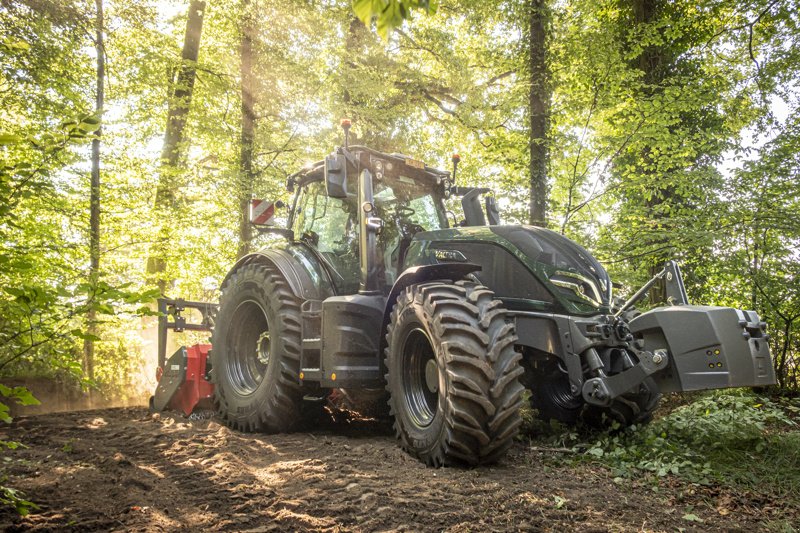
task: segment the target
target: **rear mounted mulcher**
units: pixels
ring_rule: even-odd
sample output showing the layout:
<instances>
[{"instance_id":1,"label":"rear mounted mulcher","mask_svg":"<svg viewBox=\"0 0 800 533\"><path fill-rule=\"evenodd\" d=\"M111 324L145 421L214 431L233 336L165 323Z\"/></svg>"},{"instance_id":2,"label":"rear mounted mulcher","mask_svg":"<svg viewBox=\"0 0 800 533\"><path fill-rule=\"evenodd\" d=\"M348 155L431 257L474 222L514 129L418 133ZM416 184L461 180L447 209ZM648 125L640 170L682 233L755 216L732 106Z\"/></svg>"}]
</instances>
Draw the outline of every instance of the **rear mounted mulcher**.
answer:
<instances>
[{"instance_id":1,"label":"rear mounted mulcher","mask_svg":"<svg viewBox=\"0 0 800 533\"><path fill-rule=\"evenodd\" d=\"M213 387L210 378L211 365L209 359L211 344L197 344L187 347L182 346L168 358L166 356L168 331L211 331L218 306L215 304L174 299L160 298L158 302L159 317L158 328L158 366L156 370L157 386L154 396L150 400L151 411L159 412L167 409L180 412L187 416L201 409L212 409ZM183 314L186 309L196 309L201 315L201 321L197 323L187 322Z\"/></svg>"}]
</instances>

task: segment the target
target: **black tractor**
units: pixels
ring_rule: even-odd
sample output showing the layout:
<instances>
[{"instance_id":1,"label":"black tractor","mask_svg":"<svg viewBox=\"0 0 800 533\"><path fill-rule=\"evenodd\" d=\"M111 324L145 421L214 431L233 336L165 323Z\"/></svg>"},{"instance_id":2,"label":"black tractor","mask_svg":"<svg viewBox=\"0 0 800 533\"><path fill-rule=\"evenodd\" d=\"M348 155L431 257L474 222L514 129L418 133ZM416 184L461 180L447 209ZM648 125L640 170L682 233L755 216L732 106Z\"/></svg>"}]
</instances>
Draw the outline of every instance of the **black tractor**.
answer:
<instances>
[{"instance_id":1,"label":"black tractor","mask_svg":"<svg viewBox=\"0 0 800 533\"><path fill-rule=\"evenodd\" d=\"M504 456L522 423L519 410L526 387L540 416L565 422L617 423L623 426L648 422L662 392L773 384L775 379L764 325L753 311L689 305L678 266L672 261L626 303L612 298L612 283L602 265L580 245L548 229L522 225L500 225L497 207L488 190L455 186L456 158L452 172L438 170L408 156L344 144L322 160L290 177L287 186L294 194L286 227L269 226L275 205L254 201L252 218L261 232L280 236L276 243L240 259L225 278L213 332L209 367L218 414L232 427L245 431L292 432L312 410L307 405L338 390L350 397L386 401L402 448L429 465L490 463ZM656 282L667 288L668 304L641 314L632 307ZM461 197L464 219L458 224L445 207L450 196Z\"/></svg>"}]
</instances>

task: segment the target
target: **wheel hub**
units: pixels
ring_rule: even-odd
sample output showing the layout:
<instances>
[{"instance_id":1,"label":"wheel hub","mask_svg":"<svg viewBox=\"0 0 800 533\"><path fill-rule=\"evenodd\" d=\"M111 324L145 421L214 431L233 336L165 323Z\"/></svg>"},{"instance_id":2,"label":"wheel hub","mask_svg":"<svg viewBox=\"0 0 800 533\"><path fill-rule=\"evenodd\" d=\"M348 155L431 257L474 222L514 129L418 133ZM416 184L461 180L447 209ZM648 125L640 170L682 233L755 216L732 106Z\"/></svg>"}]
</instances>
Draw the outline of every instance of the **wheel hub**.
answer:
<instances>
[{"instance_id":1,"label":"wheel hub","mask_svg":"<svg viewBox=\"0 0 800 533\"><path fill-rule=\"evenodd\" d=\"M439 380L438 379L438 367L436 363L435 359L429 359L426 364L425 369L425 379L426 385L428 389L431 393L437 393L438 391Z\"/></svg>"},{"instance_id":2,"label":"wheel hub","mask_svg":"<svg viewBox=\"0 0 800 533\"><path fill-rule=\"evenodd\" d=\"M268 365L270 357L270 335L269 331L264 331L259 337L257 341L256 346L257 359L260 363L264 365Z\"/></svg>"},{"instance_id":3,"label":"wheel hub","mask_svg":"<svg viewBox=\"0 0 800 533\"><path fill-rule=\"evenodd\" d=\"M403 371L403 394L410 421L415 427L422 428L430 426L435 418L437 413L439 372L434 349L425 331L421 328L415 328L407 333L402 345L401 352Z\"/></svg>"}]
</instances>

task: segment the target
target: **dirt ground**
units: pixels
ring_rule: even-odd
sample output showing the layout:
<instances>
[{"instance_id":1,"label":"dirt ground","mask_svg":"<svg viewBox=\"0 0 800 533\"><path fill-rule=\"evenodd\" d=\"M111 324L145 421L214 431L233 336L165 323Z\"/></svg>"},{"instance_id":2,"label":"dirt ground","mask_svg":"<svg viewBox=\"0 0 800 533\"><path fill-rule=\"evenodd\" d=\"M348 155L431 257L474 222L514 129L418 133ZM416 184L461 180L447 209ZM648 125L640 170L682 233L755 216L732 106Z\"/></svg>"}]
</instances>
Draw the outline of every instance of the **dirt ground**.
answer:
<instances>
[{"instance_id":1,"label":"dirt ground","mask_svg":"<svg viewBox=\"0 0 800 533\"><path fill-rule=\"evenodd\" d=\"M150 414L143 408L120 408L22 417L0 433L0 437L21 442L28 448L7 452L2 469L9 485L24 491L41 509L23 519L7 508L0 512L0 528L7 530L78 530L171 531L177 529L247 531L361 531L391 530L503 531L516 530L559 531L601 531L760 530L771 520L781 520L786 510L756 494L736 493L717 487L698 487L667 479L655 492L650 484L635 480L615 481L608 470L595 466L567 466L552 459L554 452L538 449L523 441L517 442L506 459L494 467L429 469L399 449L386 423L347 419L322 423L312 431L285 435L251 435L234 432L212 420L190 420ZM703 522L685 519L692 514Z\"/></svg>"}]
</instances>

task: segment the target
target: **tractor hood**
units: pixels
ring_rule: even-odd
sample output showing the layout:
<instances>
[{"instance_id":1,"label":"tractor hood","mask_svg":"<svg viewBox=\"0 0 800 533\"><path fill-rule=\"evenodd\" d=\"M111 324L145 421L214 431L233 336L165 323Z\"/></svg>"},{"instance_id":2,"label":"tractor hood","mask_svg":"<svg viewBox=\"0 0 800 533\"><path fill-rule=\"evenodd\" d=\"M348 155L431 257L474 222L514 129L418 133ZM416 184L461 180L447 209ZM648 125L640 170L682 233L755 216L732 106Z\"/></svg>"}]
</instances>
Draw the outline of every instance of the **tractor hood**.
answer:
<instances>
[{"instance_id":1,"label":"tractor hood","mask_svg":"<svg viewBox=\"0 0 800 533\"><path fill-rule=\"evenodd\" d=\"M483 269L475 275L512 309L565 311L575 314L594 314L608 311L611 299L611 282L605 269L586 249L560 234L538 227L522 225L453 228L419 233L414 236L403 264L404 268L424 264L451 262L470 262L480 265Z\"/></svg>"}]
</instances>

